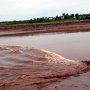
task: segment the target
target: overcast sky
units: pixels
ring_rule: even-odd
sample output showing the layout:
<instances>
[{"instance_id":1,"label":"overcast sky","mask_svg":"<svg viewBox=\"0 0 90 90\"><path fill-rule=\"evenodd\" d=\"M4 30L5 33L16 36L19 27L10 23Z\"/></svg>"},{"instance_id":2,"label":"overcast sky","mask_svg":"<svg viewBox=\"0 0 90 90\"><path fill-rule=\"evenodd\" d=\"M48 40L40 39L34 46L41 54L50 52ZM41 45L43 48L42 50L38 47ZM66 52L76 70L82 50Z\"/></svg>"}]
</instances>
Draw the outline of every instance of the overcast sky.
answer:
<instances>
[{"instance_id":1,"label":"overcast sky","mask_svg":"<svg viewBox=\"0 0 90 90\"><path fill-rule=\"evenodd\" d=\"M65 12L66 13L90 13L90 0L0 0L0 21L16 20L21 20L33 18L46 16L53 16L60 15Z\"/></svg>"}]
</instances>

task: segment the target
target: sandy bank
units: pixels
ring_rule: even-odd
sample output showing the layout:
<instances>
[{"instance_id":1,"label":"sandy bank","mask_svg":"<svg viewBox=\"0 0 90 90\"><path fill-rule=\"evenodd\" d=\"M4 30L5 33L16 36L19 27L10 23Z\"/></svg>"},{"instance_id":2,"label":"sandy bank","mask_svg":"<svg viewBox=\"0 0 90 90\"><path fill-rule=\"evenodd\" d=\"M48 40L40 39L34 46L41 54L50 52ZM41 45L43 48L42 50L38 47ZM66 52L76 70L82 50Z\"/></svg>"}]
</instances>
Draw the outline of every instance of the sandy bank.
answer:
<instances>
[{"instance_id":1,"label":"sandy bank","mask_svg":"<svg viewBox=\"0 0 90 90\"><path fill-rule=\"evenodd\" d=\"M36 24L31 25L27 24L23 25L8 25L0 26L0 36L5 36L14 35L31 34L40 33L55 32L73 32L86 31L90 31L90 22L88 21L86 22L80 22L66 23L58 24L60 23L54 24L38 24L34 25Z\"/></svg>"},{"instance_id":2,"label":"sandy bank","mask_svg":"<svg viewBox=\"0 0 90 90\"><path fill-rule=\"evenodd\" d=\"M90 63L88 62L78 62L71 60L65 58L61 56L51 52L43 50L31 48L25 48L18 46L0 46L0 90L60 90L60 84L63 80L71 76L77 76L79 74L84 73L90 70ZM69 90L71 89L66 89ZM59 86L57 86L58 84Z\"/></svg>"}]
</instances>

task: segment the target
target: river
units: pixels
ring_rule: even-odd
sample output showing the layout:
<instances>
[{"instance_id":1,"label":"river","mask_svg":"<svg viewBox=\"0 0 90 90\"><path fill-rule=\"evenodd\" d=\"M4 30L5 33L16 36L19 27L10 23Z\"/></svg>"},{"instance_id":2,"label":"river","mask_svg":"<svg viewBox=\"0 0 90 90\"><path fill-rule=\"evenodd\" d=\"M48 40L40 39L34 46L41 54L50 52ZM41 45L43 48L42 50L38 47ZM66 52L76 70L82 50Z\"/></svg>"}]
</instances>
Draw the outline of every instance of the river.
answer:
<instances>
[{"instance_id":1,"label":"river","mask_svg":"<svg viewBox=\"0 0 90 90\"><path fill-rule=\"evenodd\" d=\"M18 45L27 47L31 47L43 49L53 52L57 53L57 54L61 55L66 58L70 59L79 60L90 60L90 32L78 32L74 33L49 33L41 34L43 33L39 34L28 35L22 36L14 36L4 37L0 37L0 45Z\"/></svg>"}]
</instances>

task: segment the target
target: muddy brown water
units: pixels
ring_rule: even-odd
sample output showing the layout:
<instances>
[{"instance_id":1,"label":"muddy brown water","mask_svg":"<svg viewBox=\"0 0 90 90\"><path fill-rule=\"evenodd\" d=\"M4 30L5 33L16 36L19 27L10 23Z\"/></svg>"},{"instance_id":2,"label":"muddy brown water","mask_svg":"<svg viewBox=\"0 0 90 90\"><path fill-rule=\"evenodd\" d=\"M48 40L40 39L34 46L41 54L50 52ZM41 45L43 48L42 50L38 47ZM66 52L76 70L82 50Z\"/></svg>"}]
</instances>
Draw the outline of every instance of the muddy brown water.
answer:
<instances>
[{"instance_id":1,"label":"muddy brown water","mask_svg":"<svg viewBox=\"0 0 90 90\"><path fill-rule=\"evenodd\" d=\"M90 32L80 32L76 33L52 33L40 34L24 36L18 36L4 37L0 37L0 45L15 45L13 46L17 45L29 47L40 48L53 52L55 52L66 58L77 60L90 60L90 48L89 50L90 44ZM44 89L41 90L90 90L90 70L89 72L81 74L78 76L72 76L66 79L65 79L61 82L60 83L58 82L50 86L49 87L51 89L45 89L48 88L48 86ZM4 89L6 88L2 89L0 90L6 90ZM4 58L3 55L2 58ZM4 86L0 87L3 88L3 87ZM9 88L8 85L7 87ZM5 89L8 90L10 89ZM2 63L1 61L0 63ZM5 75L7 75L6 73ZM12 90L11 88L10 90ZM16 90L15 88L14 90ZM35 90L34 88L33 90Z\"/></svg>"},{"instance_id":2,"label":"muddy brown water","mask_svg":"<svg viewBox=\"0 0 90 90\"><path fill-rule=\"evenodd\" d=\"M40 34L36 34L25 36L16 36L4 37L0 37L0 45L16 45L25 46L43 49L53 52L54 52L61 55L62 56L69 59L80 60L90 60L90 32L79 32L75 33L50 33Z\"/></svg>"}]
</instances>

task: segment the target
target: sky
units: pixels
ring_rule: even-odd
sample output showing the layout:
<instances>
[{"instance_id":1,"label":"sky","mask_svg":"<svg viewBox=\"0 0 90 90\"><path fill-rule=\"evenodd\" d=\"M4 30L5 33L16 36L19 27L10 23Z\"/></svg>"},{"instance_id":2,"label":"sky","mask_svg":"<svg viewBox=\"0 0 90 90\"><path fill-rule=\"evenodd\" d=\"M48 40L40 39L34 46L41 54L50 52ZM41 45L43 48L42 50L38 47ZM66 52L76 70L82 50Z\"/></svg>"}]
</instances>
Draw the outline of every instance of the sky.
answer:
<instances>
[{"instance_id":1,"label":"sky","mask_svg":"<svg viewBox=\"0 0 90 90\"><path fill-rule=\"evenodd\" d=\"M20 20L25 20L33 18L51 16L62 15L62 13L70 13L68 14L75 13L90 13L90 0L0 0L0 21L5 21Z\"/></svg>"}]
</instances>

